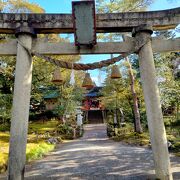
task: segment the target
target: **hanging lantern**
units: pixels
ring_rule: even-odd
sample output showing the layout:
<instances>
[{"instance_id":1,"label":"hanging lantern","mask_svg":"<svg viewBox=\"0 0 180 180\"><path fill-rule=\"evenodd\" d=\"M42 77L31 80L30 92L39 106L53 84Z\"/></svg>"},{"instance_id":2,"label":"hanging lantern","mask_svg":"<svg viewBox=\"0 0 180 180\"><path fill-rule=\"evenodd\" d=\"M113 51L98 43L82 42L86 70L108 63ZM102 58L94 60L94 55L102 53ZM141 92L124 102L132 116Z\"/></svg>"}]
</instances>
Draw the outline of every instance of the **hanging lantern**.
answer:
<instances>
[{"instance_id":1,"label":"hanging lantern","mask_svg":"<svg viewBox=\"0 0 180 180\"><path fill-rule=\"evenodd\" d=\"M86 73L85 76L84 81L83 79L82 87L85 87L86 89L90 89L94 87L94 85L91 78L89 73Z\"/></svg>"},{"instance_id":2,"label":"hanging lantern","mask_svg":"<svg viewBox=\"0 0 180 180\"><path fill-rule=\"evenodd\" d=\"M111 79L116 79L121 77L121 75L119 69L117 65L114 65L112 68L111 75Z\"/></svg>"},{"instance_id":3,"label":"hanging lantern","mask_svg":"<svg viewBox=\"0 0 180 180\"><path fill-rule=\"evenodd\" d=\"M63 83L63 79L60 72L59 68L58 68L54 71L53 75L52 82L57 85L59 85Z\"/></svg>"}]
</instances>

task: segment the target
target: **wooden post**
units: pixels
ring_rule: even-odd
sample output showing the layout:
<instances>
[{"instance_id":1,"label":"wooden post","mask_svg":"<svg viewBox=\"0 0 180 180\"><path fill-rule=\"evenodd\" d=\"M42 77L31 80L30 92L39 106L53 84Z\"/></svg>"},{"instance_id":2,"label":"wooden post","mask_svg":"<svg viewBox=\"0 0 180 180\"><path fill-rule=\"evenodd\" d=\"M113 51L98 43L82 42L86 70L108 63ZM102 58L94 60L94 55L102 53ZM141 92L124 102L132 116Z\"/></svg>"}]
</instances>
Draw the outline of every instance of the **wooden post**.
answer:
<instances>
[{"instance_id":1,"label":"wooden post","mask_svg":"<svg viewBox=\"0 0 180 180\"><path fill-rule=\"evenodd\" d=\"M9 157L8 170L8 180L20 180L24 179L24 175L26 158L26 147L27 139L28 123L29 113L30 95L32 79L32 58L31 56L24 47L22 47L21 43L27 47L31 50L32 44L32 34L29 33L31 32L21 32L22 28L17 35L20 42L17 46L16 70L15 73L14 94L13 99L12 116L11 120L10 139Z\"/></svg>"},{"instance_id":2,"label":"wooden post","mask_svg":"<svg viewBox=\"0 0 180 180\"><path fill-rule=\"evenodd\" d=\"M158 89L156 75L152 49L151 44L151 36L152 30L148 26L144 26L142 27L138 27L134 32L134 36L135 36L138 43L142 44L145 42L147 42L140 48L139 53L139 63L142 83L145 100L148 124L149 129L152 148L154 159L155 168L156 176L158 179L165 180L172 180L172 172L171 174L169 155L168 151L166 134L164 125L162 112L161 108L159 91Z\"/></svg>"}]
</instances>

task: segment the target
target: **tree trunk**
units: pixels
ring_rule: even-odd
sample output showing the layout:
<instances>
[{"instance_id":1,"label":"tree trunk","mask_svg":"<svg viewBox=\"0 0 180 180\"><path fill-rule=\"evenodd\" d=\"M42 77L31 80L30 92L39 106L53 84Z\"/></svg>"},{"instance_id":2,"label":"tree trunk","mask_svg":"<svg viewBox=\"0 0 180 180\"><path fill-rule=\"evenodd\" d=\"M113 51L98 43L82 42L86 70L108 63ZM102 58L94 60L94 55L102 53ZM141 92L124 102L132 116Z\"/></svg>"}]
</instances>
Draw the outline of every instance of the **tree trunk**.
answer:
<instances>
[{"instance_id":1,"label":"tree trunk","mask_svg":"<svg viewBox=\"0 0 180 180\"><path fill-rule=\"evenodd\" d=\"M120 116L120 127L124 127L125 123L124 124L125 120L124 114L122 108L119 108Z\"/></svg>"},{"instance_id":2,"label":"tree trunk","mask_svg":"<svg viewBox=\"0 0 180 180\"><path fill-rule=\"evenodd\" d=\"M130 80L131 91L133 99L133 108L135 120L135 132L141 133L143 132L142 129L140 119L140 115L138 106L138 102L137 95L135 89L135 83L134 79L135 79L133 74L131 65L129 61L128 57L125 58L127 63L128 63L128 68Z\"/></svg>"},{"instance_id":3,"label":"tree trunk","mask_svg":"<svg viewBox=\"0 0 180 180\"><path fill-rule=\"evenodd\" d=\"M120 122L120 124L123 124L125 122L124 115L122 108L119 108L119 111L121 115Z\"/></svg>"},{"instance_id":4,"label":"tree trunk","mask_svg":"<svg viewBox=\"0 0 180 180\"><path fill-rule=\"evenodd\" d=\"M179 101L177 99L177 103L176 116L176 121L180 120L179 119Z\"/></svg>"}]
</instances>

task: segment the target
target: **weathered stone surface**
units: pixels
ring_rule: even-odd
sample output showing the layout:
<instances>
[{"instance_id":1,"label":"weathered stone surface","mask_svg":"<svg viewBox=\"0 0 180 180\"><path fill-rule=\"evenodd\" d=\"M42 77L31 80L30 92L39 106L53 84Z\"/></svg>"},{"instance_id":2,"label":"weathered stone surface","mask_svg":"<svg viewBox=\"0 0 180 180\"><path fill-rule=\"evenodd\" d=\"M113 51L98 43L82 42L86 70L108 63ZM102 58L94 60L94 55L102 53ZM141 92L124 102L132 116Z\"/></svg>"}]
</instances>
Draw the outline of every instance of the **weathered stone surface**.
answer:
<instances>
[{"instance_id":1,"label":"weathered stone surface","mask_svg":"<svg viewBox=\"0 0 180 180\"><path fill-rule=\"evenodd\" d=\"M168 152L167 141L162 111L161 107L159 91L158 87L156 74L151 43L150 41L140 49L139 54L139 60L140 74L142 82L143 91L145 100L145 104L147 116L148 125L150 136L152 148L155 167L156 177L157 179L166 180L172 180L172 174L170 166L169 154ZM142 41L150 38L150 36L151 36L149 32L140 32L136 34L137 39L142 40Z\"/></svg>"},{"instance_id":2,"label":"weathered stone surface","mask_svg":"<svg viewBox=\"0 0 180 180\"><path fill-rule=\"evenodd\" d=\"M33 50L41 54L46 55L66 55L71 54L69 55L86 54L117 54L131 52L135 51L135 42L134 38L129 38L127 41L123 42L104 42L106 43L101 42L97 43L97 45L92 48L93 49L82 47L84 48L79 49L73 45L75 44L73 43L57 43L43 42L38 39L37 40L33 42ZM175 52L180 51L180 37L175 39L164 40L160 39L153 39L152 44L153 53L154 52L164 52L173 51ZM13 40L8 42L0 43L0 55L14 56L17 52L17 41Z\"/></svg>"},{"instance_id":3,"label":"weathered stone surface","mask_svg":"<svg viewBox=\"0 0 180 180\"><path fill-rule=\"evenodd\" d=\"M163 30L172 29L176 27L180 22L180 8L171 9L160 11L138 12L115 13L103 14L96 14L96 20L97 32L131 32L133 28L138 26L142 24L148 24L153 26L153 30ZM0 33L4 33L11 34L15 33L15 29L21 25L25 26L29 25L35 29L37 33L74 33L73 29L72 14L12 14L0 13Z\"/></svg>"},{"instance_id":4,"label":"weathered stone surface","mask_svg":"<svg viewBox=\"0 0 180 180\"><path fill-rule=\"evenodd\" d=\"M29 113L30 95L32 79L32 58L20 44L18 42L17 50L16 67L15 76L14 91L13 102L11 122L10 138L9 157L8 176L8 180L20 180L24 179L24 171L26 159L26 145L27 141L28 123ZM32 45L32 39L31 35L27 34L22 34L18 36L18 38L21 42L29 48L31 49Z\"/></svg>"}]
</instances>

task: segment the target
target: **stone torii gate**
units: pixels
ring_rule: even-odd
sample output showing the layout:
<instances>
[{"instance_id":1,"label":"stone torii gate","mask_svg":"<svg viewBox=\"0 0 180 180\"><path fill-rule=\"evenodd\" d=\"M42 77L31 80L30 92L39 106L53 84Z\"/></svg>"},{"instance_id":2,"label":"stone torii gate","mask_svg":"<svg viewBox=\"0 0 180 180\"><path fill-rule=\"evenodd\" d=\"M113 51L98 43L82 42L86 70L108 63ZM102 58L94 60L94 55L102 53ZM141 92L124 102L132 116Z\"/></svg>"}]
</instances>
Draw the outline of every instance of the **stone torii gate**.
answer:
<instances>
[{"instance_id":1,"label":"stone torii gate","mask_svg":"<svg viewBox=\"0 0 180 180\"><path fill-rule=\"evenodd\" d=\"M90 49L85 47L80 49L69 43L57 43L41 42L36 38L36 34L65 33L74 33L73 27L72 16L71 14L12 14L0 13L0 34L15 34L18 40L13 40L0 44L0 55L16 55L16 67L13 103L11 124L8 175L8 180L20 180L24 179L25 163L26 159L25 155L26 149L29 111L30 96L32 79L32 57L29 53L26 48L31 49L43 55L61 55L84 54L117 54L131 52L136 52L139 56L139 60L142 83L146 106L147 116L155 167L156 177L163 180L168 180L173 179L170 167L170 161L167 146L167 142L160 102L153 57L153 52L178 51L180 50L180 39L166 40L161 40L151 39L152 31L174 29L180 22L180 8L161 11L139 12L100 14L96 14L96 27L97 33L126 32L132 32L133 37L124 42L97 43L97 45ZM142 47L138 49L135 47Z\"/></svg>"}]
</instances>

